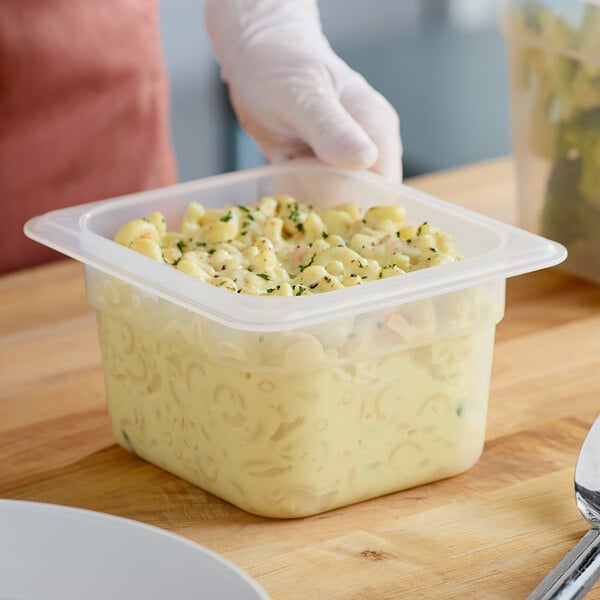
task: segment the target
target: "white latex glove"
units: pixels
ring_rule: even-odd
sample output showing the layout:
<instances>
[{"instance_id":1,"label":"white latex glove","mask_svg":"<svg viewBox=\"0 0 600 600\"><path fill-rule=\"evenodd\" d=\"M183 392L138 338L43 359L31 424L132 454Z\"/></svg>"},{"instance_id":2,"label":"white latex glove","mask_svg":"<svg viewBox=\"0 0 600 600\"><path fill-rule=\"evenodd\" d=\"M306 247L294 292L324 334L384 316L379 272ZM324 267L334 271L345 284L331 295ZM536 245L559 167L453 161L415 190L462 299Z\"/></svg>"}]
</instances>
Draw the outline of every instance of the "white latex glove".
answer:
<instances>
[{"instance_id":1,"label":"white latex glove","mask_svg":"<svg viewBox=\"0 0 600 600\"><path fill-rule=\"evenodd\" d=\"M222 77L227 84L234 109L242 126L254 139L269 160L275 162L301 156L314 155L324 162L335 166L370 170L397 181L402 177L401 158L402 151L397 113L385 98L371 87L363 77L353 70L334 53L322 32L316 0L206 0L205 11L206 28L216 57L222 68Z\"/></svg>"}]
</instances>

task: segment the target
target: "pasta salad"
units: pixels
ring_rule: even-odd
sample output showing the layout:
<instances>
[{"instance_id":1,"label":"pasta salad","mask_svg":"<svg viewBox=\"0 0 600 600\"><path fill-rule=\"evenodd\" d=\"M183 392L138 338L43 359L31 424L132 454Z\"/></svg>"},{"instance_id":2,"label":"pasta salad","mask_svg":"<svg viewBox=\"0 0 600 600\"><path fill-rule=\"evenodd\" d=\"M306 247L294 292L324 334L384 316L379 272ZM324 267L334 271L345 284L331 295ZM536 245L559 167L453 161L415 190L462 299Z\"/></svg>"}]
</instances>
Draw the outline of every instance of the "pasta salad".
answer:
<instances>
[{"instance_id":1,"label":"pasta salad","mask_svg":"<svg viewBox=\"0 0 600 600\"><path fill-rule=\"evenodd\" d=\"M452 237L427 222L412 226L406 222L406 210L400 205L373 206L365 210L356 203L342 204L320 212L288 195L265 196L252 205L207 209L196 201L189 204L183 217L180 231L169 231L164 216L159 212L128 222L120 228L115 237L115 241L160 262L171 266L198 279L230 291L254 295L299 296L336 290L425 268L460 260Z\"/></svg>"}]
</instances>

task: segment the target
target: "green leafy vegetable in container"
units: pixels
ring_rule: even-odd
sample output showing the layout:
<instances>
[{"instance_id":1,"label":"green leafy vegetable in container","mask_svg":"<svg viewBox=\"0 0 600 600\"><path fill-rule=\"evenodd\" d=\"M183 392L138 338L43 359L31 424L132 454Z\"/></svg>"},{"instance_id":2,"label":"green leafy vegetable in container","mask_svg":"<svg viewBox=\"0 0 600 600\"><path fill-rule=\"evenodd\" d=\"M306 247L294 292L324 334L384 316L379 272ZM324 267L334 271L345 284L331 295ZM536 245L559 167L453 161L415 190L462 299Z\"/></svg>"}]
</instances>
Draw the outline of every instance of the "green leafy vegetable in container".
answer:
<instances>
[{"instance_id":1,"label":"green leafy vegetable in container","mask_svg":"<svg viewBox=\"0 0 600 600\"><path fill-rule=\"evenodd\" d=\"M538 159L548 161L550 166L540 218L540 234L566 244L571 252L574 245L579 249L585 246L586 258L600 260L600 6L592 3L558 0L514 1L509 24L510 35L521 41L511 47L513 66L513 89L523 94L528 103L527 122L520 124L527 128L527 151Z\"/></svg>"}]
</instances>

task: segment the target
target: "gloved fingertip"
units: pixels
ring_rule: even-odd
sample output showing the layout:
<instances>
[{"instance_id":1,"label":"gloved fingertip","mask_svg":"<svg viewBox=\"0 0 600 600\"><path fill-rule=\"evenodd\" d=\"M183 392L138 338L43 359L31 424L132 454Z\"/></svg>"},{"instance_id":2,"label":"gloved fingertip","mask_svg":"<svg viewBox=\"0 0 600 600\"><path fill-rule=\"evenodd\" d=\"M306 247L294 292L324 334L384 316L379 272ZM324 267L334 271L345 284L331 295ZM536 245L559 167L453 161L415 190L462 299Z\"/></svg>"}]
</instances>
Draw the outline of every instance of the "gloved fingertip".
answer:
<instances>
[{"instance_id":1,"label":"gloved fingertip","mask_svg":"<svg viewBox=\"0 0 600 600\"><path fill-rule=\"evenodd\" d=\"M341 139L337 140L333 147L321 148L317 150L317 156L325 162L337 167L353 169L368 169L374 165L377 161L379 156L379 151L376 145L369 139Z\"/></svg>"},{"instance_id":2,"label":"gloved fingertip","mask_svg":"<svg viewBox=\"0 0 600 600\"><path fill-rule=\"evenodd\" d=\"M401 183L403 179L403 170L401 161L379 161L371 167L372 171L384 177L389 180L397 183Z\"/></svg>"},{"instance_id":3,"label":"gloved fingertip","mask_svg":"<svg viewBox=\"0 0 600 600\"><path fill-rule=\"evenodd\" d=\"M374 143L369 140L369 144L364 147L361 151L356 154L354 168L361 169L367 169L373 166L377 161L379 157L379 151L377 147Z\"/></svg>"}]
</instances>

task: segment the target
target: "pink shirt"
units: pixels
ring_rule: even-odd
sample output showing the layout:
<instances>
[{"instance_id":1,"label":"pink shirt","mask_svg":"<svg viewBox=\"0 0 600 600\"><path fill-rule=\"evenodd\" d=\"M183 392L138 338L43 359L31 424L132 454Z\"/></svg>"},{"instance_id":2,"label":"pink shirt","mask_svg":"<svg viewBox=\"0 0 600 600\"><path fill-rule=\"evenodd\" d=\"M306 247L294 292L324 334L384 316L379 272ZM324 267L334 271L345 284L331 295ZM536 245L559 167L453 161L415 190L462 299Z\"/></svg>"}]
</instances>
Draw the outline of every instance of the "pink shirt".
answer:
<instances>
[{"instance_id":1,"label":"pink shirt","mask_svg":"<svg viewBox=\"0 0 600 600\"><path fill-rule=\"evenodd\" d=\"M51 260L60 255L26 238L22 232L23 225L28 218L53 209L169 184L175 180L175 166L169 131L167 82L160 44L157 0L1 0L0 5L0 273Z\"/></svg>"}]
</instances>

